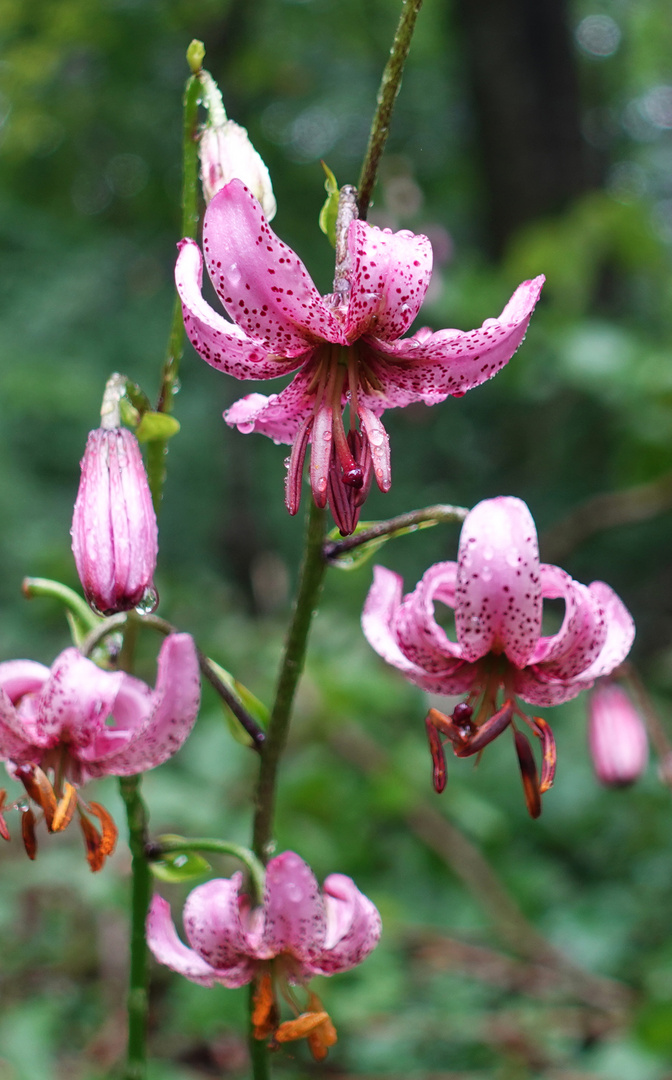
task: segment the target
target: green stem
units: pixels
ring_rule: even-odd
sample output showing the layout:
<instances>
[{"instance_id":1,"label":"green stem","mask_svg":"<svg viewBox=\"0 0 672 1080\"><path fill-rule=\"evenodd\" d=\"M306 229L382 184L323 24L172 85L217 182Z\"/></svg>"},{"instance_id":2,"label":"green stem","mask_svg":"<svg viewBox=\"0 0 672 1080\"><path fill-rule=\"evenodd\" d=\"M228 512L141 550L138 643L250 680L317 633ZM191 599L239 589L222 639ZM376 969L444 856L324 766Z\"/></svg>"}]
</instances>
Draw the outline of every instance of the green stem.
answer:
<instances>
[{"instance_id":1,"label":"green stem","mask_svg":"<svg viewBox=\"0 0 672 1080\"><path fill-rule=\"evenodd\" d=\"M328 540L324 545L323 554L325 561L334 562L343 554L351 551L367 543L398 532L412 530L423 527L427 527L440 523L462 523L469 512L467 508L453 506L446 504L437 504L425 508L405 513L381 522L377 522L366 528L340 540Z\"/></svg>"},{"instance_id":2,"label":"green stem","mask_svg":"<svg viewBox=\"0 0 672 1080\"><path fill-rule=\"evenodd\" d=\"M399 90L417 16L423 0L403 0L402 11L388 61L385 67L377 97L377 107L372 124L367 149L358 184L358 195L359 215L361 219L366 219L380 161L387 139L393 107Z\"/></svg>"},{"instance_id":3,"label":"green stem","mask_svg":"<svg viewBox=\"0 0 672 1080\"><path fill-rule=\"evenodd\" d=\"M128 1021L128 1046L126 1070L123 1075L124 1080L145 1080L147 1059L146 1046L148 1003L148 957L145 936L145 926L151 895L151 874L145 851L148 840L148 812L141 794L141 775L121 777L119 781L120 791L126 807L129 835L129 845L132 856L132 879L129 992L127 1001Z\"/></svg>"},{"instance_id":4,"label":"green stem","mask_svg":"<svg viewBox=\"0 0 672 1080\"><path fill-rule=\"evenodd\" d=\"M264 1040L260 1040L255 1037L251 1020L254 1008L254 996L257 985L253 981L249 986L249 1037L248 1042L252 1068L252 1074L253 1080L270 1080L270 1073L268 1049Z\"/></svg>"},{"instance_id":5,"label":"green stem","mask_svg":"<svg viewBox=\"0 0 672 1080\"><path fill-rule=\"evenodd\" d=\"M182 237L196 238L198 223L198 157L197 146L198 106L201 95L201 83L198 75L192 75L186 84L184 98L182 214L181 227ZM166 357L163 367L156 411L168 413L172 412L174 396L178 388L178 372L184 344L184 333L182 309L179 297L175 297ZM168 439L151 440L147 446L147 474L155 510L158 514L166 473L165 461L168 444Z\"/></svg>"},{"instance_id":6,"label":"green stem","mask_svg":"<svg viewBox=\"0 0 672 1080\"><path fill-rule=\"evenodd\" d=\"M210 838L184 838L177 836L159 837L156 842L151 842L147 845L145 853L148 859L153 860L159 859L166 854L185 851L210 852L219 854L232 855L243 863L249 872L255 895L253 899L257 904L263 899L265 874L263 865L255 855L247 848L233 842Z\"/></svg>"},{"instance_id":7,"label":"green stem","mask_svg":"<svg viewBox=\"0 0 672 1080\"><path fill-rule=\"evenodd\" d=\"M263 749L256 792L253 849L262 862L266 864L272 848L273 822L278 767L286 743L296 690L304 665L308 636L326 567L322 554L326 515L324 510L317 508L311 498L306 535L306 541L292 620L289 629L279 676L275 700L270 717Z\"/></svg>"},{"instance_id":8,"label":"green stem","mask_svg":"<svg viewBox=\"0 0 672 1080\"><path fill-rule=\"evenodd\" d=\"M30 577L25 577L22 583L22 593L28 600L37 597L50 597L58 600L63 604L74 619L83 636L101 625L101 618L95 614L81 596L73 590L60 582L49 579Z\"/></svg>"}]
</instances>

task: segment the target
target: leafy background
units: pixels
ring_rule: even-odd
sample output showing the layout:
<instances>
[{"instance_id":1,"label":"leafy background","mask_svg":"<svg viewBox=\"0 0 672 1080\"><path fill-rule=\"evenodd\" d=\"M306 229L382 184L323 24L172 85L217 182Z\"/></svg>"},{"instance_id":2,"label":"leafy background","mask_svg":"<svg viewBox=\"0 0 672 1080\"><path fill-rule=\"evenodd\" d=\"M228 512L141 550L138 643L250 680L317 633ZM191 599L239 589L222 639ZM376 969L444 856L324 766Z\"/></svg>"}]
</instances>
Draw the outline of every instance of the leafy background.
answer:
<instances>
[{"instance_id":1,"label":"leafy background","mask_svg":"<svg viewBox=\"0 0 672 1080\"><path fill-rule=\"evenodd\" d=\"M521 0L425 0L395 116L371 220L427 233L434 242L437 267L423 317L430 325L470 327L499 312L518 281L543 271L549 281L523 347L502 375L458 401L389 414L395 484L387 497L372 494L366 514L382 518L435 500L468 504L501 492L526 498L540 526L543 558L561 562L579 580L606 579L622 594L639 624L634 655L667 724L672 686L672 570L669 535L672 500L672 73L672 25L666 0L582 0L534 5ZM427 702L371 654L357 623L371 577L368 565L351 574L330 571L284 769L278 821L278 847L296 847L322 877L335 869L351 874L382 909L384 941L365 966L320 988L342 1036L326 1068L316 1069L299 1049L277 1057L282 1074L518 1080L669 1080L672 1049L670 797L653 766L634 790L602 792L593 779L585 747L585 701L554 712L561 768L538 823L526 817L510 744L492 746L479 766L455 761L443 799L432 796L421 722ZM299 252L324 292L329 290L333 254L317 228L325 158L341 182L356 182L380 75L397 17L397 4L375 0L96 0L2 0L0 280L4 357L0 373L0 618L3 657L30 656L47 663L68 643L61 613L47 602L21 599L24 574L58 577L76 587L68 534L82 451L108 374L119 369L155 393L172 303L171 273L178 226L180 108L187 43L201 37L231 115L245 125L270 167L280 207L274 227ZM184 362L161 526L160 610L265 699L270 699L301 539L301 524L283 511L283 449L227 429L219 414L242 390L188 353ZM44 839L37 861L29 865L16 839L1 852L0 1080L100 1080L111 1075L123 1050L124 936L129 859L123 844L101 875L90 875L76 836ZM146 789L156 832L210 833L247 841L252 764L208 692L196 731L176 760L147 778ZM152 1001L153 1077L170 1080L246 1074L242 993L202 989L156 969ZM432 560L454 557L458 530L443 526L388 544L382 559L413 584ZM96 793L122 819L114 783ZM186 890L164 885L177 910Z\"/></svg>"}]
</instances>

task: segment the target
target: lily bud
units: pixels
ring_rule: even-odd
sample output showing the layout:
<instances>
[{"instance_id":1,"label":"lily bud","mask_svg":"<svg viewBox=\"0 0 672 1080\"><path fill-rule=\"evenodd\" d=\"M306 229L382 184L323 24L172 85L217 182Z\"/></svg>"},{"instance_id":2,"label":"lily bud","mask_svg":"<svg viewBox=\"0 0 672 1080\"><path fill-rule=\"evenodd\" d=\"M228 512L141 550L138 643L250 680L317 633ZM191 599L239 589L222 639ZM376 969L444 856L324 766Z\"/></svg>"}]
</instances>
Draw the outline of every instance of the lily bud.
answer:
<instances>
[{"instance_id":1,"label":"lily bud","mask_svg":"<svg viewBox=\"0 0 672 1080\"><path fill-rule=\"evenodd\" d=\"M227 118L219 88L209 72L202 69L199 73L204 105L208 112L208 120L200 135L199 146L199 155L201 166L201 177L204 199L207 205L216 193L233 179L239 179L248 187L260 204L267 219L271 220L275 215L277 207L268 170L262 158L254 148L244 127Z\"/></svg>"},{"instance_id":2,"label":"lily bud","mask_svg":"<svg viewBox=\"0 0 672 1080\"><path fill-rule=\"evenodd\" d=\"M131 609L147 601L147 594L152 591L158 551L158 534L157 523L139 445L132 431L121 427L102 427L90 433L81 466L82 473L72 523L72 549L78 573L88 602L102 614L107 615Z\"/></svg>"},{"instance_id":3,"label":"lily bud","mask_svg":"<svg viewBox=\"0 0 672 1080\"><path fill-rule=\"evenodd\" d=\"M604 785L617 787L626 786L634 782L645 770L648 758L648 744L645 726L640 714L623 688L613 683L600 681L590 696L589 709L588 734L589 746L595 772L598 779Z\"/></svg>"},{"instance_id":4,"label":"lily bud","mask_svg":"<svg viewBox=\"0 0 672 1080\"><path fill-rule=\"evenodd\" d=\"M222 125L205 127L201 135L199 145L199 154L201 165L201 178L204 198L207 205L217 192L234 178L240 179L254 194L269 221L274 217L277 207L268 170L259 153L254 149L245 128L228 119Z\"/></svg>"}]
</instances>

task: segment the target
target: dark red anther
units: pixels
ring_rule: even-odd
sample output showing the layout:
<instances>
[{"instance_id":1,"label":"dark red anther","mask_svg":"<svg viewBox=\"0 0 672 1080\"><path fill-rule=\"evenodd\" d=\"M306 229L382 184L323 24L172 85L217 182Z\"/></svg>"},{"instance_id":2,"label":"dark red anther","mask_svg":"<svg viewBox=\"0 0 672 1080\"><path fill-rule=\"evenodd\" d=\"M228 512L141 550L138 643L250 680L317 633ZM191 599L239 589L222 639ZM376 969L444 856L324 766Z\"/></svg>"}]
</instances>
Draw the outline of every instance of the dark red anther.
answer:
<instances>
[{"instance_id":1,"label":"dark red anther","mask_svg":"<svg viewBox=\"0 0 672 1080\"><path fill-rule=\"evenodd\" d=\"M362 467L356 463L343 469L342 476L343 483L357 490L362 488L364 481L364 471Z\"/></svg>"},{"instance_id":2,"label":"dark red anther","mask_svg":"<svg viewBox=\"0 0 672 1080\"><path fill-rule=\"evenodd\" d=\"M530 743L523 733L516 730L514 734L515 743L527 807L530 814L535 819L540 816L542 807L539 780L537 769Z\"/></svg>"},{"instance_id":3,"label":"dark red anther","mask_svg":"<svg viewBox=\"0 0 672 1080\"><path fill-rule=\"evenodd\" d=\"M468 722L470 722L473 714L473 708L465 702L460 702L455 707L452 714L452 718L455 723L462 725Z\"/></svg>"},{"instance_id":4,"label":"dark red anther","mask_svg":"<svg viewBox=\"0 0 672 1080\"><path fill-rule=\"evenodd\" d=\"M37 853L37 842L35 832L35 816L33 812L30 808L22 809L21 818L21 825L22 837L25 849L28 856L31 860L35 860Z\"/></svg>"},{"instance_id":5,"label":"dark red anther","mask_svg":"<svg viewBox=\"0 0 672 1080\"><path fill-rule=\"evenodd\" d=\"M433 787L437 794L441 794L445 788L447 780L447 775L445 755L442 739L434 723L432 722L431 713L437 710L430 710L430 715L426 716L425 723L433 767L432 778Z\"/></svg>"}]
</instances>

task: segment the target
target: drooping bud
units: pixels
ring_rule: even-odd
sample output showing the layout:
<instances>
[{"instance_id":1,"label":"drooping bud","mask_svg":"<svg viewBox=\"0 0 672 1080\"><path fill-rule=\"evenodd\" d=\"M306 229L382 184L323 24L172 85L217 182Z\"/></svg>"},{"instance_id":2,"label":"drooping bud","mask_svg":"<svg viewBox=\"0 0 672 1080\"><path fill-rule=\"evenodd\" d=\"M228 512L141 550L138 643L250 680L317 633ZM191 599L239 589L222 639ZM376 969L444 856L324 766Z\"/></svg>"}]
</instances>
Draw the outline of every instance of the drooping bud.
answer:
<instances>
[{"instance_id":1,"label":"drooping bud","mask_svg":"<svg viewBox=\"0 0 672 1080\"><path fill-rule=\"evenodd\" d=\"M588 741L594 769L598 780L606 786L621 787L633 783L645 770L648 759L648 741L643 719L626 692L620 685L601 680L590 695L588 727Z\"/></svg>"},{"instance_id":2,"label":"drooping bud","mask_svg":"<svg viewBox=\"0 0 672 1080\"><path fill-rule=\"evenodd\" d=\"M129 430L118 426L118 413L108 414L104 400L102 427L90 432L81 466L82 473L72 523L72 548L78 573L87 599L94 608L105 615L127 610L146 603L152 591L158 551L158 532L156 518L140 449L135 435Z\"/></svg>"},{"instance_id":3,"label":"drooping bud","mask_svg":"<svg viewBox=\"0 0 672 1080\"><path fill-rule=\"evenodd\" d=\"M199 145L199 155L201 166L201 177L204 199L207 205L215 194L233 179L239 179L250 189L261 205L267 220L271 220L275 215L277 207L268 170L263 160L252 144L245 128L227 118L219 89L209 73L203 69L199 75L203 89L203 102L208 110L208 121L200 136Z\"/></svg>"}]
</instances>

